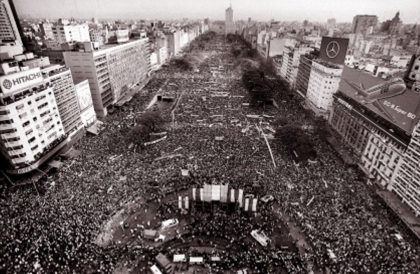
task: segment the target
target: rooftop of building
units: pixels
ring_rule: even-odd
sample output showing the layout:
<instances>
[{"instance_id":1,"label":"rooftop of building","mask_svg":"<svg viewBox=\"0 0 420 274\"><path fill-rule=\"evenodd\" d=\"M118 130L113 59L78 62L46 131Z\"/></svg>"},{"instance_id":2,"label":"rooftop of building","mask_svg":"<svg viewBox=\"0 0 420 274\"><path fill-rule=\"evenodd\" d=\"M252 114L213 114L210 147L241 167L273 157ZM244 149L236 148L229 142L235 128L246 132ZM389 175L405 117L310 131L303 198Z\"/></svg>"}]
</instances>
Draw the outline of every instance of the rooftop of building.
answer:
<instances>
[{"instance_id":1,"label":"rooftop of building","mask_svg":"<svg viewBox=\"0 0 420 274\"><path fill-rule=\"evenodd\" d=\"M52 76L69 70L70 69L64 66L65 65L55 64L50 64L50 65L43 67L42 70L43 73L48 74L48 76Z\"/></svg>"},{"instance_id":2,"label":"rooftop of building","mask_svg":"<svg viewBox=\"0 0 420 274\"><path fill-rule=\"evenodd\" d=\"M110 43L104 44L99 46L99 50L102 50L111 48L119 46L124 45L138 41L143 40L148 38L146 37L147 38L133 39L129 39L128 41L120 43Z\"/></svg>"},{"instance_id":3,"label":"rooftop of building","mask_svg":"<svg viewBox=\"0 0 420 274\"><path fill-rule=\"evenodd\" d=\"M376 100L382 106L389 115L388 115L372 104L363 104L355 88L350 83L357 85L362 84L365 88L365 90L377 85L386 83L384 79L373 76L362 71L344 66L340 83L338 90L348 97L361 104L365 107L389 122L405 131L410 135L415 125L419 119L420 113L420 94L407 89L401 94ZM414 118L410 118L408 114L415 114ZM389 116L393 117L394 122Z\"/></svg>"}]
</instances>

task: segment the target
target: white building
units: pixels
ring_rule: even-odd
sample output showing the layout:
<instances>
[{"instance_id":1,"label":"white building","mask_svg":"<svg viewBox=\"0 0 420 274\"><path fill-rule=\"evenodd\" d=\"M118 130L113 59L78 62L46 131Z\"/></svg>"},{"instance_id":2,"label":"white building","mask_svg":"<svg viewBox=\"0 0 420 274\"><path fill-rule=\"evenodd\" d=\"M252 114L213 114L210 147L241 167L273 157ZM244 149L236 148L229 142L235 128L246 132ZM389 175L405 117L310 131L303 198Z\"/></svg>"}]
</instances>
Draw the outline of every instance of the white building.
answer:
<instances>
[{"instance_id":1,"label":"white building","mask_svg":"<svg viewBox=\"0 0 420 274\"><path fill-rule=\"evenodd\" d=\"M409 55L405 56L393 56L390 61L390 64L399 68L407 68L411 59L411 56Z\"/></svg>"},{"instance_id":2,"label":"white building","mask_svg":"<svg viewBox=\"0 0 420 274\"><path fill-rule=\"evenodd\" d=\"M24 173L32 170L38 167L49 152L66 143L64 139L65 133L59 114L58 108L53 89L49 82L44 80L40 68L32 69L3 76L0 77L1 88L0 99L0 150L2 154L9 162L11 171L16 170L16 173Z\"/></svg>"},{"instance_id":3,"label":"white building","mask_svg":"<svg viewBox=\"0 0 420 274\"><path fill-rule=\"evenodd\" d=\"M52 27L53 34L54 36L54 40L60 44L70 42L82 42L91 41L90 38L88 25L84 24L68 24L64 20L60 20L61 24L56 25Z\"/></svg>"},{"instance_id":4,"label":"white building","mask_svg":"<svg viewBox=\"0 0 420 274\"><path fill-rule=\"evenodd\" d=\"M77 51L64 52L65 63L71 70L74 82L78 83L84 80L88 79L94 107L98 117L103 117L107 115L107 107L121 99L127 94L128 90L136 84L147 80L151 71L150 56L150 46L147 38L129 41L124 44L107 44L100 48L94 48L92 43L84 43L84 48Z\"/></svg>"},{"instance_id":5,"label":"white building","mask_svg":"<svg viewBox=\"0 0 420 274\"><path fill-rule=\"evenodd\" d=\"M337 92L339 85L343 69L343 66L328 63L320 59L313 60L308 84L307 99L307 105L318 115L325 116L327 112L332 105L333 101L333 94Z\"/></svg>"}]
</instances>

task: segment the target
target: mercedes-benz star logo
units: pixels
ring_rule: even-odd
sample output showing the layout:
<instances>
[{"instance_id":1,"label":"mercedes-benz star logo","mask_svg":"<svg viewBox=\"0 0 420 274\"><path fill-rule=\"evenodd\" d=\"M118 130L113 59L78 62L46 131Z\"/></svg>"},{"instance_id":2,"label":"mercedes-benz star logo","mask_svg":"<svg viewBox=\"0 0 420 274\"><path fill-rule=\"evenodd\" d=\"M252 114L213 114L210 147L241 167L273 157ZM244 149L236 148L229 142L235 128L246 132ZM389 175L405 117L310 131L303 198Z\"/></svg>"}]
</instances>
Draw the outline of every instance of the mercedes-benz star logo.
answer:
<instances>
[{"instance_id":1,"label":"mercedes-benz star logo","mask_svg":"<svg viewBox=\"0 0 420 274\"><path fill-rule=\"evenodd\" d=\"M12 86L12 82L10 80L6 79L3 81L3 87L7 89L10 89Z\"/></svg>"},{"instance_id":2,"label":"mercedes-benz star logo","mask_svg":"<svg viewBox=\"0 0 420 274\"><path fill-rule=\"evenodd\" d=\"M338 53L339 55L340 47L339 45L336 41L332 41L327 45L326 49L326 53L328 57L332 59L333 58L337 57Z\"/></svg>"}]
</instances>

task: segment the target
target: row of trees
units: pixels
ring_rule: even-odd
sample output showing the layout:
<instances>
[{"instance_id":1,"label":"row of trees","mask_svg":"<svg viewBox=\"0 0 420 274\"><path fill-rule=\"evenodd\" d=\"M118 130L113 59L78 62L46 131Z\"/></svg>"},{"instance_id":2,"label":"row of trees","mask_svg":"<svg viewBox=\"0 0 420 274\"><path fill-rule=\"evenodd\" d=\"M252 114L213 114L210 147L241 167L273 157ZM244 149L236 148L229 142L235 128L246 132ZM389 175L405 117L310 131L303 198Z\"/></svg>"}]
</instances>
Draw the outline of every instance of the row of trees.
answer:
<instances>
[{"instance_id":1,"label":"row of trees","mask_svg":"<svg viewBox=\"0 0 420 274\"><path fill-rule=\"evenodd\" d=\"M300 125L290 124L290 122L287 118L283 117L279 117L273 124L275 127L275 132L276 144L277 148L281 151L284 149L290 152L292 156L297 162L304 161L309 160L307 159L313 160L316 158L317 154L314 148L314 143L310 139L306 132L302 128Z\"/></svg>"},{"instance_id":2,"label":"row of trees","mask_svg":"<svg viewBox=\"0 0 420 274\"><path fill-rule=\"evenodd\" d=\"M209 31L199 36L194 40L190 44L185 50L186 54L184 56L172 59L172 64L178 68L184 71L195 71L203 61L205 59L204 55L201 51L205 49L206 43L215 38L216 34L214 31Z\"/></svg>"},{"instance_id":3,"label":"row of trees","mask_svg":"<svg viewBox=\"0 0 420 274\"><path fill-rule=\"evenodd\" d=\"M203 61L204 61L205 57L203 53L197 51L197 52L188 53L182 57L173 59L173 64L178 68L182 70L187 71L189 70L192 71L196 70Z\"/></svg>"},{"instance_id":4,"label":"row of trees","mask_svg":"<svg viewBox=\"0 0 420 274\"><path fill-rule=\"evenodd\" d=\"M255 49L251 49L239 36L229 34L227 37L228 42L232 43L231 48L231 53L237 59L236 64L243 70L242 77L242 82L249 94L250 100L250 104L254 106L265 106L272 103L274 100L283 101L289 101L293 99L292 92L287 82L280 78L273 63L270 59L262 58ZM274 141L276 148L282 152L286 151L291 154L294 160L298 162L316 158L316 152L314 148L314 144L305 131L302 126L293 124L285 117L279 117L273 124L275 131L275 139Z\"/></svg>"}]
</instances>

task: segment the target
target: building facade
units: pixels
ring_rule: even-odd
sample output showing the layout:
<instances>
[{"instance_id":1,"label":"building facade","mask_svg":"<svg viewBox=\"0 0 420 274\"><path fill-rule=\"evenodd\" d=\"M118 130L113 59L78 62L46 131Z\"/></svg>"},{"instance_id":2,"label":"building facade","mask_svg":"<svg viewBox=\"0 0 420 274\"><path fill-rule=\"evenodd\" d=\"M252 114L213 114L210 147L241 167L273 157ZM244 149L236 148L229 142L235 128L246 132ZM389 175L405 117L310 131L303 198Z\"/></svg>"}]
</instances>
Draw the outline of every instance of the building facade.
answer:
<instances>
[{"instance_id":1,"label":"building facade","mask_svg":"<svg viewBox=\"0 0 420 274\"><path fill-rule=\"evenodd\" d=\"M309 84L310 74L311 72L313 59L317 57L318 56L316 52L311 52L300 56L300 60L296 79L296 90L301 96L306 97L307 92Z\"/></svg>"},{"instance_id":2,"label":"building facade","mask_svg":"<svg viewBox=\"0 0 420 274\"><path fill-rule=\"evenodd\" d=\"M356 15L353 20L351 29L352 33L369 34L370 30L374 27L376 27L378 23L378 19L376 15Z\"/></svg>"},{"instance_id":3,"label":"building facade","mask_svg":"<svg viewBox=\"0 0 420 274\"><path fill-rule=\"evenodd\" d=\"M98 117L103 117L107 115L107 107L121 99L133 85L146 80L149 76L151 70L150 57L150 46L147 38L144 39L134 40L124 44L118 45L107 45L100 49L93 49L90 43L85 43L85 49L77 51L64 52L65 63L71 70L74 82L77 83L88 79L93 101L94 108Z\"/></svg>"},{"instance_id":4,"label":"building facade","mask_svg":"<svg viewBox=\"0 0 420 274\"><path fill-rule=\"evenodd\" d=\"M75 134L84 127L83 125L76 95L75 88L70 70L64 66L56 65L54 66L48 67L42 70L45 79L49 81L51 86L53 90L64 131L69 137Z\"/></svg>"},{"instance_id":5,"label":"building facade","mask_svg":"<svg viewBox=\"0 0 420 274\"><path fill-rule=\"evenodd\" d=\"M0 121L1 125L0 134L0 151L8 162L10 166L11 173L24 173L32 170L38 167L44 160L48 153L65 143L66 134L61 121L56 100L55 101L54 91L49 81L45 81L39 68L35 68L30 70L14 73L0 77L1 86L0 101Z\"/></svg>"},{"instance_id":6,"label":"building facade","mask_svg":"<svg viewBox=\"0 0 420 274\"><path fill-rule=\"evenodd\" d=\"M288 46L284 47L282 65L280 71L280 76L284 78L290 85L290 86L294 88L296 83L296 79L298 74L298 70L300 58L300 56L310 52L314 49L309 47L303 45L292 46Z\"/></svg>"},{"instance_id":7,"label":"building facade","mask_svg":"<svg viewBox=\"0 0 420 274\"><path fill-rule=\"evenodd\" d=\"M411 137L411 139L407 149L404 154L393 181L387 188L392 191L398 195L402 200L405 203L413 210L416 216L420 216L420 169L419 165L420 159L420 125L418 124L415 128Z\"/></svg>"},{"instance_id":8,"label":"building facade","mask_svg":"<svg viewBox=\"0 0 420 274\"><path fill-rule=\"evenodd\" d=\"M63 23L53 26L52 25L52 29L55 41L60 44L70 42L82 42L91 41L90 39L89 30L88 26L84 24L78 25L80 24L69 24Z\"/></svg>"},{"instance_id":9,"label":"building facade","mask_svg":"<svg viewBox=\"0 0 420 274\"><path fill-rule=\"evenodd\" d=\"M54 34L52 29L53 25L51 23L43 22L38 26L40 26L40 30L43 37L41 38L46 39L54 39Z\"/></svg>"},{"instance_id":10,"label":"building facade","mask_svg":"<svg viewBox=\"0 0 420 274\"><path fill-rule=\"evenodd\" d=\"M330 108L332 107L333 99L333 94L337 92L341 78L341 75L343 70L343 66L326 62L320 59L314 59L313 61L308 84L308 88L306 98L307 105L318 115L326 117Z\"/></svg>"},{"instance_id":11,"label":"building facade","mask_svg":"<svg viewBox=\"0 0 420 274\"><path fill-rule=\"evenodd\" d=\"M16 21L15 22L16 18L14 18L12 9L8 0L0 0L0 60L3 60L13 58L13 56L18 54L22 54L24 50L22 41Z\"/></svg>"},{"instance_id":12,"label":"building facade","mask_svg":"<svg viewBox=\"0 0 420 274\"><path fill-rule=\"evenodd\" d=\"M398 134L399 129L373 113L355 101L346 96L339 91L334 97L333 107L331 109L331 113L329 117L329 123L341 136L345 143L349 145L360 159L359 166L369 177L371 180L375 181L385 187L389 186L395 176L397 168L408 143L407 135L403 134ZM392 131L386 129L391 126Z\"/></svg>"}]
</instances>

